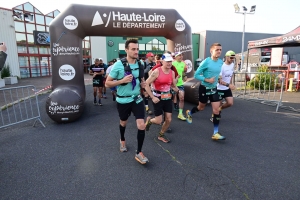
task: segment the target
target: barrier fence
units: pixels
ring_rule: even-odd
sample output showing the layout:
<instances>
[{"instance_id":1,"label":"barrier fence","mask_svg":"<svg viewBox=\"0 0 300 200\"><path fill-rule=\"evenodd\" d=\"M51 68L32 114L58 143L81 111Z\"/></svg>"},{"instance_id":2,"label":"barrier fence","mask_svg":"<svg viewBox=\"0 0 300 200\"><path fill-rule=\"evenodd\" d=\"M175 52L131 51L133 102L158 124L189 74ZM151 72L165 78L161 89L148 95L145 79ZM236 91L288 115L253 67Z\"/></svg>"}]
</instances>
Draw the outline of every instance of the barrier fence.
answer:
<instances>
[{"instance_id":1,"label":"barrier fence","mask_svg":"<svg viewBox=\"0 0 300 200\"><path fill-rule=\"evenodd\" d=\"M285 75L283 71L275 71L273 72L240 72L234 73L233 78L233 83L236 87L236 89L232 91L234 97L255 101L265 104L276 106L276 112L278 112L279 107L282 106L282 100L284 88L285 80Z\"/></svg>"},{"instance_id":2,"label":"barrier fence","mask_svg":"<svg viewBox=\"0 0 300 200\"><path fill-rule=\"evenodd\" d=\"M0 128L2 128L17 124L31 120L35 120L33 126L39 121L44 128L45 126L41 120L40 112L39 108L38 95L36 94L36 90L35 86L31 85L26 85L28 86L23 86L6 88L0 89Z\"/></svg>"}]
</instances>

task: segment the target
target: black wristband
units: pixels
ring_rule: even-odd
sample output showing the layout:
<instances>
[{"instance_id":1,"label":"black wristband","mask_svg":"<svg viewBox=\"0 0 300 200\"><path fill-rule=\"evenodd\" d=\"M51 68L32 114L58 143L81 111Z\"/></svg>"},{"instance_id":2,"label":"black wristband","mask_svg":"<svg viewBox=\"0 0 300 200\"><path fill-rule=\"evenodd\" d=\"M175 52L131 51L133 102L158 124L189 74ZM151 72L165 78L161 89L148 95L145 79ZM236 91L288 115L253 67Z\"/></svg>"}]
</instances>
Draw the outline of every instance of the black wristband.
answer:
<instances>
[{"instance_id":1,"label":"black wristband","mask_svg":"<svg viewBox=\"0 0 300 200\"><path fill-rule=\"evenodd\" d=\"M229 87L230 84L228 83L227 82L225 86L228 87Z\"/></svg>"}]
</instances>

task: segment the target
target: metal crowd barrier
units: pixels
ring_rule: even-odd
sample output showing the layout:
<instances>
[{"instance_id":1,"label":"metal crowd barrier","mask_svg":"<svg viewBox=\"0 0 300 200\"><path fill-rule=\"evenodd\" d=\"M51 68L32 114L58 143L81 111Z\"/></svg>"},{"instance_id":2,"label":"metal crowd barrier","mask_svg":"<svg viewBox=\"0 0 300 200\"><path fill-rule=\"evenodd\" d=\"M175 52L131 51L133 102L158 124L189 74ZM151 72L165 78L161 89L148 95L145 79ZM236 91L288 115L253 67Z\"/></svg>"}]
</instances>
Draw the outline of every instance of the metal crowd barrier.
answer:
<instances>
[{"instance_id":1,"label":"metal crowd barrier","mask_svg":"<svg viewBox=\"0 0 300 200\"><path fill-rule=\"evenodd\" d=\"M6 127L10 126L31 120L35 120L32 126L35 126L38 120L44 128L45 126L41 120L38 99L38 95L36 94L36 90L35 86L31 85L26 85L28 86L13 87L0 89L0 129Z\"/></svg>"},{"instance_id":2,"label":"metal crowd barrier","mask_svg":"<svg viewBox=\"0 0 300 200\"><path fill-rule=\"evenodd\" d=\"M236 87L236 89L232 91L234 97L259 102L264 104L276 106L276 112L278 112L278 108L282 105L282 99L284 87L285 80L285 76L280 70L275 72L235 72L233 76L233 83Z\"/></svg>"}]
</instances>

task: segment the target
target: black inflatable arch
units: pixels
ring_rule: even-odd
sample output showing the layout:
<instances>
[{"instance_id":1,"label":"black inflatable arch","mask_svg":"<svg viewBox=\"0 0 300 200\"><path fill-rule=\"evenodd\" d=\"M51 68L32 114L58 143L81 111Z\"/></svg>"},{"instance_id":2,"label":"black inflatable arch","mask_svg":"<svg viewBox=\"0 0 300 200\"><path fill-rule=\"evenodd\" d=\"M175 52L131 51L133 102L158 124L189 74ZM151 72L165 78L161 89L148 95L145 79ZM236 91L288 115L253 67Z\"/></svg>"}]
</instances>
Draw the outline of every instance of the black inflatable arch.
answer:
<instances>
[{"instance_id":1,"label":"black inflatable arch","mask_svg":"<svg viewBox=\"0 0 300 200\"><path fill-rule=\"evenodd\" d=\"M184 57L188 64L188 71L187 76L192 79L194 72L192 64L192 36L191 29L187 22L182 18L176 10L172 9L156 9L134 8L111 7L71 4L66 10L58 15L50 24L51 57L52 67L52 84L53 90L46 102L46 109L47 113L51 119L57 122L72 122L78 119L82 115L86 95L82 65L82 40L87 36L164 36L167 40L167 49L173 52L181 51L185 53ZM186 100L193 102L197 99L197 86L200 83L192 80L185 83L186 93Z\"/></svg>"}]
</instances>

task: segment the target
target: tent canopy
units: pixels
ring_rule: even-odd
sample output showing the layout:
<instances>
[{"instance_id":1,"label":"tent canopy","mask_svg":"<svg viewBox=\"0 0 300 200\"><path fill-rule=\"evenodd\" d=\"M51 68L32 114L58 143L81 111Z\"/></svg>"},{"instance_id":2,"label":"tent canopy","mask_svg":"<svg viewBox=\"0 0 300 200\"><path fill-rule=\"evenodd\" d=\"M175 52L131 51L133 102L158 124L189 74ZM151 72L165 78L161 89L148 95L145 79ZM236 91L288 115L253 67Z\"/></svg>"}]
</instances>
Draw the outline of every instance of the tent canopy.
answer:
<instances>
[{"instance_id":1,"label":"tent canopy","mask_svg":"<svg viewBox=\"0 0 300 200\"><path fill-rule=\"evenodd\" d=\"M249 41L248 44L248 49L258 48L265 47L287 47L300 46L300 26L298 26L298 27L290 32L285 34L281 36L273 37L260 40L253 41Z\"/></svg>"}]
</instances>

